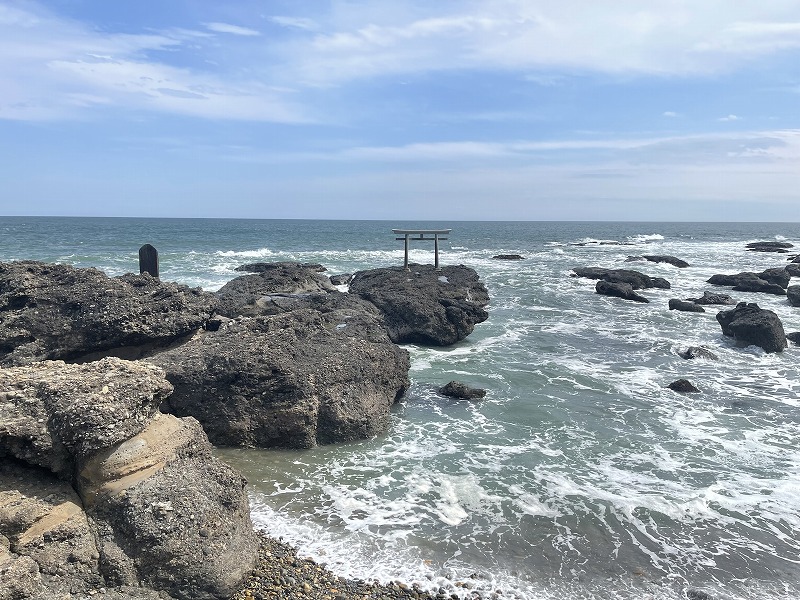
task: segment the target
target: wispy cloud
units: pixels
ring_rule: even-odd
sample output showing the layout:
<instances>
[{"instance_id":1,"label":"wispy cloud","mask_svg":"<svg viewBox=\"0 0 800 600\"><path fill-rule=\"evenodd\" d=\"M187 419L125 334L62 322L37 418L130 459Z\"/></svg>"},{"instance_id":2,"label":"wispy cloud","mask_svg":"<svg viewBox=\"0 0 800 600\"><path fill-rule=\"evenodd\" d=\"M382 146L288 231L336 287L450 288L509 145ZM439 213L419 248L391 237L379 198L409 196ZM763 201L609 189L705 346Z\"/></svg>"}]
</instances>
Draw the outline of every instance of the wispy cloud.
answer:
<instances>
[{"instance_id":1,"label":"wispy cloud","mask_svg":"<svg viewBox=\"0 0 800 600\"><path fill-rule=\"evenodd\" d=\"M313 20L309 18L285 16L270 16L268 20L283 27L311 31L315 31L319 29L319 25Z\"/></svg>"},{"instance_id":2,"label":"wispy cloud","mask_svg":"<svg viewBox=\"0 0 800 600\"><path fill-rule=\"evenodd\" d=\"M718 118L717 120L721 122L728 122L739 121L743 118L734 114L729 114L729 115L722 117Z\"/></svg>"},{"instance_id":3,"label":"wispy cloud","mask_svg":"<svg viewBox=\"0 0 800 600\"><path fill-rule=\"evenodd\" d=\"M209 23L205 23L205 27L209 30L214 32L223 33L241 36L261 36L260 32L256 30L231 24L216 22Z\"/></svg>"}]
</instances>

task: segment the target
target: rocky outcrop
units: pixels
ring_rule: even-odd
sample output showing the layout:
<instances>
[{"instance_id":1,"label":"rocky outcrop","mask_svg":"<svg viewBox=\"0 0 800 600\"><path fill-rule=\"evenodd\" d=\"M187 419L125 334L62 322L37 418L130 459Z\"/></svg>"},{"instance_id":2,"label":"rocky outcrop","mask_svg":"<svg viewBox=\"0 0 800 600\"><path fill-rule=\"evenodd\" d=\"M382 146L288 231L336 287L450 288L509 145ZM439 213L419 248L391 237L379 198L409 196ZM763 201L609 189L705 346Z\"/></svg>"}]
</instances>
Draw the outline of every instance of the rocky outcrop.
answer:
<instances>
[{"instance_id":1,"label":"rocky outcrop","mask_svg":"<svg viewBox=\"0 0 800 600\"><path fill-rule=\"evenodd\" d=\"M691 298L686 300L696 304L705 305L732 305L736 304L736 301L732 299L730 295L704 291L703 297L697 298Z\"/></svg>"},{"instance_id":2,"label":"rocky outcrop","mask_svg":"<svg viewBox=\"0 0 800 600\"><path fill-rule=\"evenodd\" d=\"M447 384L439 388L438 391L441 395L463 399L480 399L485 397L487 393L485 389L477 388L473 388L461 382L456 381L452 381Z\"/></svg>"},{"instance_id":3,"label":"rocky outcrop","mask_svg":"<svg viewBox=\"0 0 800 600\"><path fill-rule=\"evenodd\" d=\"M326 276L320 274L321 265L283 262L275 263L258 263L251 265L245 265L247 271L256 271L251 274L238 277L224 285L216 294L219 304L217 309L220 314L231 318L244 315L249 316L275 313L272 307L274 297L294 296L335 291L334 287Z\"/></svg>"},{"instance_id":4,"label":"rocky outcrop","mask_svg":"<svg viewBox=\"0 0 800 600\"><path fill-rule=\"evenodd\" d=\"M665 263L670 264L679 268L686 268L690 266L688 262L676 257L668 255L644 255L643 258L648 261L658 263Z\"/></svg>"},{"instance_id":5,"label":"rocky outcrop","mask_svg":"<svg viewBox=\"0 0 800 600\"><path fill-rule=\"evenodd\" d=\"M790 304L795 307L800 307L800 285L792 285L787 288L787 297Z\"/></svg>"},{"instance_id":6,"label":"rocky outcrop","mask_svg":"<svg viewBox=\"0 0 800 600\"><path fill-rule=\"evenodd\" d=\"M0 263L0 366L23 365L43 360L56 359L71 361L93 359L108 355L136 358L156 348L167 346L193 334L204 326L215 308L215 300L211 294L174 283L163 282L147 274L116 277L110 278L96 269L79 269L70 266L29 261Z\"/></svg>"},{"instance_id":7,"label":"rocky outcrop","mask_svg":"<svg viewBox=\"0 0 800 600\"><path fill-rule=\"evenodd\" d=\"M517 254L500 254L498 255L494 255L492 258L496 260L512 260L510 261L524 260L524 256Z\"/></svg>"},{"instance_id":8,"label":"rocky outcrop","mask_svg":"<svg viewBox=\"0 0 800 600\"><path fill-rule=\"evenodd\" d=\"M336 286L345 285L349 284L353 276L352 274L348 273L332 275L329 278L332 285Z\"/></svg>"},{"instance_id":9,"label":"rocky outcrop","mask_svg":"<svg viewBox=\"0 0 800 600\"><path fill-rule=\"evenodd\" d=\"M797 345L800 345L800 332L793 332L786 334L787 339Z\"/></svg>"},{"instance_id":10,"label":"rocky outcrop","mask_svg":"<svg viewBox=\"0 0 800 600\"><path fill-rule=\"evenodd\" d=\"M679 356L684 359L689 360L699 358L707 359L712 360L717 360L718 358L715 354L708 350L702 347L690 346L685 351L679 352Z\"/></svg>"},{"instance_id":11,"label":"rocky outcrop","mask_svg":"<svg viewBox=\"0 0 800 600\"><path fill-rule=\"evenodd\" d=\"M756 303L747 303L741 302L733 309L719 312L716 317L722 328L723 334L734 338L741 343L760 346L767 352L782 352L787 346L786 337L782 323L776 314L772 311L761 309Z\"/></svg>"},{"instance_id":12,"label":"rocky outcrop","mask_svg":"<svg viewBox=\"0 0 800 600\"><path fill-rule=\"evenodd\" d=\"M746 248L748 251L763 252L787 253L789 248L793 248L793 244L787 242L767 241L760 241L746 244Z\"/></svg>"},{"instance_id":13,"label":"rocky outcrop","mask_svg":"<svg viewBox=\"0 0 800 600\"><path fill-rule=\"evenodd\" d=\"M596 293L613 297L617 297L642 303L649 303L648 299L636 293L631 285L627 283L622 283L610 282L603 280L599 280L596 285Z\"/></svg>"},{"instance_id":14,"label":"rocky outcrop","mask_svg":"<svg viewBox=\"0 0 800 600\"><path fill-rule=\"evenodd\" d=\"M229 597L252 565L256 548L242 477L212 456L209 442L196 420L160 414L158 407L172 389L160 370L148 365L108 358L88 364L74 365L51 361L0 370L0 504L0 561L5 560L0 579L13 570L17 598L56 598L63 592L93 595L99 586L121 598L185 598L220 599Z\"/></svg>"},{"instance_id":15,"label":"rocky outcrop","mask_svg":"<svg viewBox=\"0 0 800 600\"><path fill-rule=\"evenodd\" d=\"M336 309L326 312L301 308L273 316L241 318L224 323L218 331L197 337L183 346L147 359L164 369L175 390L161 409L180 416L191 415L199 420L214 444L227 446L306 448L321 444L368 438L384 431L387 426L390 407L408 388L408 352L394 345L388 338L377 315L358 310Z\"/></svg>"},{"instance_id":16,"label":"rocky outcrop","mask_svg":"<svg viewBox=\"0 0 800 600\"><path fill-rule=\"evenodd\" d=\"M785 286L775 282L783 282L784 278L779 278L768 270L759 274L751 272L744 272L732 275L720 274L714 275L706 281L712 285L727 286L731 286L735 291L756 292L760 292L778 295L786 295ZM785 280L787 284L789 279L786 276Z\"/></svg>"},{"instance_id":17,"label":"rocky outcrop","mask_svg":"<svg viewBox=\"0 0 800 600\"><path fill-rule=\"evenodd\" d=\"M597 267L579 267L573 268L574 276L601 280L612 283L628 284L635 290L653 288L670 289L670 284L666 279L655 277L651 277L637 271L622 269L609 269Z\"/></svg>"},{"instance_id":18,"label":"rocky outcrop","mask_svg":"<svg viewBox=\"0 0 800 600\"><path fill-rule=\"evenodd\" d=\"M789 263L782 269L791 277L800 277L800 264L796 263Z\"/></svg>"},{"instance_id":19,"label":"rocky outcrop","mask_svg":"<svg viewBox=\"0 0 800 600\"><path fill-rule=\"evenodd\" d=\"M687 312L705 312L705 309L701 306L695 303L690 301L686 301L678 299L670 299L668 304L669 310L675 310Z\"/></svg>"},{"instance_id":20,"label":"rocky outcrop","mask_svg":"<svg viewBox=\"0 0 800 600\"><path fill-rule=\"evenodd\" d=\"M432 265L411 265L408 271L400 267L393 267L356 272L350 284L350 293L355 294L374 304L382 313L386 330L392 341L396 343L415 343L438 346L451 345L463 339L473 331L476 324L486 320L489 314L483 309L488 303L488 292L473 269L461 265L444 267L437 271Z\"/></svg>"},{"instance_id":21,"label":"rocky outcrop","mask_svg":"<svg viewBox=\"0 0 800 600\"><path fill-rule=\"evenodd\" d=\"M681 393L697 393L701 391L689 381L685 379L679 379L666 386L672 390Z\"/></svg>"}]
</instances>

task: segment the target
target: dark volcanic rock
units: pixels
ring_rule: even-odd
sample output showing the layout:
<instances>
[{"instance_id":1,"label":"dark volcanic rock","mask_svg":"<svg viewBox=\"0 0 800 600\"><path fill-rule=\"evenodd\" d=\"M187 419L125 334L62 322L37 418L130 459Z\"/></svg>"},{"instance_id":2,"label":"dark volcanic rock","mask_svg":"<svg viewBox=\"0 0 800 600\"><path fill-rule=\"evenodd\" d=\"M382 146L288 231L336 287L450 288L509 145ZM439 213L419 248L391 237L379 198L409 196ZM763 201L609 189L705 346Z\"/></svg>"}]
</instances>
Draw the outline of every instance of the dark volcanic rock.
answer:
<instances>
[{"instance_id":1,"label":"dark volcanic rock","mask_svg":"<svg viewBox=\"0 0 800 600\"><path fill-rule=\"evenodd\" d=\"M325 313L308 309L297 309L280 315L237 319L223 324L219 331L195 338L183 346L147 359L165 370L176 390L161 409L180 416L191 415L201 422L211 440L217 445L238 446L306 448L321 444L367 438L384 431L387 426L390 407L408 388L409 353L390 342L377 316L363 311L339 309Z\"/></svg>"},{"instance_id":2,"label":"dark volcanic rock","mask_svg":"<svg viewBox=\"0 0 800 600\"><path fill-rule=\"evenodd\" d=\"M517 254L499 254L501 255L496 255L491 258L499 260L522 260L526 258L521 255Z\"/></svg>"},{"instance_id":3,"label":"dark volcanic rock","mask_svg":"<svg viewBox=\"0 0 800 600\"><path fill-rule=\"evenodd\" d=\"M800 285L792 285L787 288L787 294L788 300L791 305L795 307L800 307Z\"/></svg>"},{"instance_id":4,"label":"dark volcanic rock","mask_svg":"<svg viewBox=\"0 0 800 600\"><path fill-rule=\"evenodd\" d=\"M787 339L791 341L795 344L800 345L800 332L791 332L786 335Z\"/></svg>"},{"instance_id":5,"label":"dark volcanic rock","mask_svg":"<svg viewBox=\"0 0 800 600\"><path fill-rule=\"evenodd\" d=\"M711 360L717 360L718 358L715 354L705 348L692 346L681 352L679 354L680 357L688 360L698 358L703 358Z\"/></svg>"},{"instance_id":6,"label":"dark volcanic rock","mask_svg":"<svg viewBox=\"0 0 800 600\"><path fill-rule=\"evenodd\" d=\"M732 286L735 291L762 292L777 295L785 295L785 289L780 285L771 282L761 276L770 277L769 273L766 271L761 274L746 272L731 275L721 274L714 275L706 281L712 285L727 286Z\"/></svg>"},{"instance_id":7,"label":"dark volcanic rock","mask_svg":"<svg viewBox=\"0 0 800 600\"><path fill-rule=\"evenodd\" d=\"M673 256L665 255L644 255L643 258L648 261L658 263L666 263L670 264L679 268L685 268L690 266L688 262Z\"/></svg>"},{"instance_id":8,"label":"dark volcanic rock","mask_svg":"<svg viewBox=\"0 0 800 600\"><path fill-rule=\"evenodd\" d=\"M700 298L688 299L687 300L696 304L705 305L732 305L736 304L736 301L732 299L729 295L704 291L704 295Z\"/></svg>"},{"instance_id":9,"label":"dark volcanic rock","mask_svg":"<svg viewBox=\"0 0 800 600\"><path fill-rule=\"evenodd\" d=\"M787 248L793 247L793 244L787 242L767 241L761 241L759 242L753 242L746 245L747 251L784 253L788 252Z\"/></svg>"},{"instance_id":10,"label":"dark volcanic rock","mask_svg":"<svg viewBox=\"0 0 800 600\"><path fill-rule=\"evenodd\" d=\"M158 368L109 357L83 366L48 361L0 370L0 541L0 551L16 570L29 574L14 580L29 589L32 598L88 597L104 586L112 598L146 599L167 598L208 600L226 598L234 592L253 563L256 546L242 477L212 455L209 442L196 420L161 414L157 408L172 388ZM7 561L0 570L0 592L6 588ZM16 597L27 597L19 589Z\"/></svg>"},{"instance_id":11,"label":"dark volcanic rock","mask_svg":"<svg viewBox=\"0 0 800 600\"><path fill-rule=\"evenodd\" d=\"M723 334L735 338L738 342L760 346L767 352L782 352L787 346L786 337L782 323L774 312L759 307L754 303L747 303L741 302L733 309L719 312L716 317L722 328Z\"/></svg>"},{"instance_id":12,"label":"dark volcanic rock","mask_svg":"<svg viewBox=\"0 0 800 600\"><path fill-rule=\"evenodd\" d=\"M298 271L302 272L309 271L320 273L328 271L323 265L316 263L303 263L287 261L281 262L267 262L245 264L235 268L234 271L253 273L276 272L293 272Z\"/></svg>"},{"instance_id":13,"label":"dark volcanic rock","mask_svg":"<svg viewBox=\"0 0 800 600\"><path fill-rule=\"evenodd\" d=\"M255 265L248 265L249 268L259 267L259 271L253 274L238 277L224 285L216 294L219 301L218 313L231 318L239 316L252 316L262 314L274 314L275 311L270 308L274 296L322 293L335 290L329 279L319 273L319 265L281 262L279 263L259 263Z\"/></svg>"},{"instance_id":14,"label":"dark volcanic rock","mask_svg":"<svg viewBox=\"0 0 800 600\"><path fill-rule=\"evenodd\" d=\"M668 386L671 390L682 393L697 393L701 391L696 387L689 381L685 379L679 379L669 384Z\"/></svg>"},{"instance_id":15,"label":"dark volcanic rock","mask_svg":"<svg viewBox=\"0 0 800 600\"><path fill-rule=\"evenodd\" d=\"M642 303L649 303L648 299L634 292L633 287L627 283L622 283L610 282L603 280L599 280L596 285L596 293L610 296L617 297Z\"/></svg>"},{"instance_id":16,"label":"dark volcanic rock","mask_svg":"<svg viewBox=\"0 0 800 600\"><path fill-rule=\"evenodd\" d=\"M800 264L794 263L789 263L783 268L790 277L800 277Z\"/></svg>"},{"instance_id":17,"label":"dark volcanic rock","mask_svg":"<svg viewBox=\"0 0 800 600\"><path fill-rule=\"evenodd\" d=\"M475 324L485 321L489 315L483 308L489 303L488 292L473 269L461 265L444 267L439 270L430 265L411 265L409 272L401 267L394 267L357 272L350 284L350 293L358 295L374 304L382 312L386 329L390 338L396 343L416 343L441 346L453 344L467 337L474 329Z\"/></svg>"},{"instance_id":18,"label":"dark volcanic rock","mask_svg":"<svg viewBox=\"0 0 800 600\"><path fill-rule=\"evenodd\" d=\"M70 266L29 261L0 263L0 365L21 365L47 359L78 360L90 355L94 358L111 355L135 358L155 348L166 346L197 331L205 325L215 308L216 302L212 294L173 283L163 282L147 274L116 277L110 278L96 269L79 269Z\"/></svg>"},{"instance_id":19,"label":"dark volcanic rock","mask_svg":"<svg viewBox=\"0 0 800 600\"><path fill-rule=\"evenodd\" d=\"M782 268L773 268L767 269L758 274L760 278L771 283L779 286L784 289L788 286L791 276L789 272L786 268L780 267Z\"/></svg>"},{"instance_id":20,"label":"dark volcanic rock","mask_svg":"<svg viewBox=\"0 0 800 600\"><path fill-rule=\"evenodd\" d=\"M601 280L613 283L623 283L628 284L634 289L642 289L653 288L670 289L670 283L662 278L654 277L650 277L637 271L622 269L609 269L597 267L579 267L573 269L575 276Z\"/></svg>"},{"instance_id":21,"label":"dark volcanic rock","mask_svg":"<svg viewBox=\"0 0 800 600\"><path fill-rule=\"evenodd\" d=\"M678 299L670 299L668 305L670 310L675 310L689 312L705 312L705 309L701 306L695 303L690 301L686 301Z\"/></svg>"},{"instance_id":22,"label":"dark volcanic rock","mask_svg":"<svg viewBox=\"0 0 800 600\"><path fill-rule=\"evenodd\" d=\"M331 283L336 286L341 285L347 285L352 279L353 275L348 273L345 274L331 275L329 279Z\"/></svg>"},{"instance_id":23,"label":"dark volcanic rock","mask_svg":"<svg viewBox=\"0 0 800 600\"><path fill-rule=\"evenodd\" d=\"M472 388L461 382L456 381L452 381L438 389L439 393L445 396L463 399L479 399L485 397L486 393L486 389L476 388Z\"/></svg>"}]
</instances>

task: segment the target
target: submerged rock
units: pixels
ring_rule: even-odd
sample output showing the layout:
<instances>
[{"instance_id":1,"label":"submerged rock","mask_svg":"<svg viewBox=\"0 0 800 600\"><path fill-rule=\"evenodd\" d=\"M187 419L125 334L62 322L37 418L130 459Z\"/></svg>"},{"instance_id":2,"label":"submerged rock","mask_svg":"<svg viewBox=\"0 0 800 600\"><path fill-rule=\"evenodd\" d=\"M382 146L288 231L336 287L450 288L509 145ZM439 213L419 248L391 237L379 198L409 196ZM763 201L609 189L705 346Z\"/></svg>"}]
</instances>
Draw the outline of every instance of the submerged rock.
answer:
<instances>
[{"instance_id":1,"label":"submerged rock","mask_svg":"<svg viewBox=\"0 0 800 600\"><path fill-rule=\"evenodd\" d=\"M487 393L485 389L473 388L461 382L456 381L452 381L447 384L439 388L438 391L441 395L463 399L479 399L485 397Z\"/></svg>"},{"instance_id":2,"label":"submerged rock","mask_svg":"<svg viewBox=\"0 0 800 600\"><path fill-rule=\"evenodd\" d=\"M782 352L787 346L786 337L782 323L776 314L772 311L761 309L756 303L747 303L741 302L733 309L719 312L716 317L722 328L723 334L747 345L758 345L767 352Z\"/></svg>"},{"instance_id":3,"label":"submerged rock","mask_svg":"<svg viewBox=\"0 0 800 600\"><path fill-rule=\"evenodd\" d=\"M125 598L223 599L231 596L253 563L256 546L242 477L212 455L209 441L196 421L161 414L157 408L172 389L160 370L149 365L109 358L80 366L48 361L0 370L0 524L6 545L0 552L17 570L27 573L20 581L33 598L63 597L63 593L91 594L102 586ZM17 590L18 597L25 597L25 590ZM8 573L1 569L0 580Z\"/></svg>"},{"instance_id":4,"label":"submerged rock","mask_svg":"<svg viewBox=\"0 0 800 600\"><path fill-rule=\"evenodd\" d=\"M634 290L651 288L670 289L670 283L663 278L651 277L637 271L622 269L611 269L596 267L578 267L573 269L575 276L606 281L612 283L620 283L630 285Z\"/></svg>"},{"instance_id":5,"label":"submerged rock","mask_svg":"<svg viewBox=\"0 0 800 600\"><path fill-rule=\"evenodd\" d=\"M648 299L636 293L631 285L627 283L618 283L601 280L596 283L596 293L613 297L617 297L642 303L649 303Z\"/></svg>"},{"instance_id":6,"label":"submerged rock","mask_svg":"<svg viewBox=\"0 0 800 600\"><path fill-rule=\"evenodd\" d=\"M791 332L786 335L787 339L791 341L795 344L800 345L800 332Z\"/></svg>"},{"instance_id":7,"label":"submerged rock","mask_svg":"<svg viewBox=\"0 0 800 600\"><path fill-rule=\"evenodd\" d=\"M686 268L690 266L688 262L676 257L667 255L644 255L643 258L648 261L658 263L666 263L670 264L679 268Z\"/></svg>"},{"instance_id":8,"label":"submerged rock","mask_svg":"<svg viewBox=\"0 0 800 600\"><path fill-rule=\"evenodd\" d=\"M136 358L157 348L167 346L189 336L204 327L215 308L216 302L212 294L154 278L148 274L138 275L131 274L110 278L98 270L31 261L0 263L0 366L22 365L48 359L69 361L93 359L108 355Z\"/></svg>"},{"instance_id":9,"label":"submerged rock","mask_svg":"<svg viewBox=\"0 0 800 600\"><path fill-rule=\"evenodd\" d=\"M382 313L386 330L392 341L396 343L415 343L438 346L451 345L465 338L473 331L476 324L486 320L489 314L483 309L489 302L488 292L475 271L462 265L444 267L437 271L432 265L411 265L409 272L400 266L356 272L350 284L350 293L358 295L375 305Z\"/></svg>"},{"instance_id":10,"label":"submerged rock","mask_svg":"<svg viewBox=\"0 0 800 600\"><path fill-rule=\"evenodd\" d=\"M501 255L496 255L491 258L498 260L513 260L511 261L520 260L524 260L524 256L517 254L499 254Z\"/></svg>"},{"instance_id":11,"label":"submerged rock","mask_svg":"<svg viewBox=\"0 0 800 600\"><path fill-rule=\"evenodd\" d=\"M684 359L690 360L691 359L700 358L712 360L717 360L718 358L715 354L708 350L702 347L691 346L684 351L679 352L679 356Z\"/></svg>"},{"instance_id":12,"label":"submerged rock","mask_svg":"<svg viewBox=\"0 0 800 600\"><path fill-rule=\"evenodd\" d=\"M701 306L693 302L689 301L685 301L678 299L670 299L668 304L669 310L675 310L689 312L705 312L705 309Z\"/></svg>"},{"instance_id":13,"label":"submerged rock","mask_svg":"<svg viewBox=\"0 0 800 600\"><path fill-rule=\"evenodd\" d=\"M200 421L214 444L225 446L309 448L317 445L371 437L384 431L388 424L389 408L408 388L409 359L407 351L393 344L382 329L379 316L365 312L340 309L324 313L308 309L297 309L279 315L236 319L223 324L218 331L195 338L183 346L147 359L164 369L176 391L163 403L162 410L181 416L191 415Z\"/></svg>"},{"instance_id":14,"label":"submerged rock","mask_svg":"<svg viewBox=\"0 0 800 600\"><path fill-rule=\"evenodd\" d=\"M668 385L668 388L674 391L682 393L697 393L701 391L689 381L685 379L678 379Z\"/></svg>"},{"instance_id":15,"label":"submerged rock","mask_svg":"<svg viewBox=\"0 0 800 600\"><path fill-rule=\"evenodd\" d=\"M705 291L704 292L703 296L699 298L689 298L688 301L701 305L732 305L736 304L736 301L726 294L716 293Z\"/></svg>"},{"instance_id":16,"label":"submerged rock","mask_svg":"<svg viewBox=\"0 0 800 600\"><path fill-rule=\"evenodd\" d=\"M792 248L793 244L787 242L767 241L760 241L746 244L747 251L765 252L788 253L788 248Z\"/></svg>"}]
</instances>

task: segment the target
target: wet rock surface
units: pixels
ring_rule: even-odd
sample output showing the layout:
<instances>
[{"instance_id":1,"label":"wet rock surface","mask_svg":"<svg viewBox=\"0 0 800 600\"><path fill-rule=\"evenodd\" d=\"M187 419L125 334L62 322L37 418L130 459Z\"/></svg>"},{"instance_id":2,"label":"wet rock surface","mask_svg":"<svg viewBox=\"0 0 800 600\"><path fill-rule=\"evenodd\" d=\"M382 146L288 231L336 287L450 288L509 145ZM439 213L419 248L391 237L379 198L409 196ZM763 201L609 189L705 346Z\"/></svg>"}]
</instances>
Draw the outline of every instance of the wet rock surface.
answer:
<instances>
[{"instance_id":1,"label":"wet rock surface","mask_svg":"<svg viewBox=\"0 0 800 600\"><path fill-rule=\"evenodd\" d=\"M604 280L599 280L595 287L597 293L603 295L611 296L642 303L649 303L648 299L636 293L630 283L609 282Z\"/></svg>"},{"instance_id":2,"label":"wet rock surface","mask_svg":"<svg viewBox=\"0 0 800 600\"><path fill-rule=\"evenodd\" d=\"M741 302L733 309L719 312L716 317L722 328L723 334L735 338L737 342L747 345L756 345L768 352L782 352L787 346L786 336L781 321L773 311L762 309L755 303L745 303Z\"/></svg>"},{"instance_id":3,"label":"wet rock surface","mask_svg":"<svg viewBox=\"0 0 800 600\"><path fill-rule=\"evenodd\" d=\"M667 387L672 390L681 393L697 393L701 391L689 381L685 379L679 379L669 384Z\"/></svg>"},{"instance_id":4,"label":"wet rock surface","mask_svg":"<svg viewBox=\"0 0 800 600\"><path fill-rule=\"evenodd\" d=\"M669 310L674 310L688 312L705 312L705 309L701 306L695 303L690 301L686 301L678 299L670 299L668 303Z\"/></svg>"},{"instance_id":5,"label":"wet rock surface","mask_svg":"<svg viewBox=\"0 0 800 600\"><path fill-rule=\"evenodd\" d=\"M673 256L667 255L644 255L643 258L648 261L656 263L665 263L670 264L679 268L686 268L690 266L688 262L679 258Z\"/></svg>"},{"instance_id":6,"label":"wet rock surface","mask_svg":"<svg viewBox=\"0 0 800 600\"><path fill-rule=\"evenodd\" d=\"M382 313L386 330L392 341L396 343L415 343L438 346L451 345L465 338L473 331L476 324L486 320L489 314L483 309L489 302L488 292L473 269L461 265L444 267L437 271L432 265L411 265L408 271L401 267L394 267L356 272L350 284L350 293L359 296L375 305Z\"/></svg>"},{"instance_id":7,"label":"wet rock surface","mask_svg":"<svg viewBox=\"0 0 800 600\"><path fill-rule=\"evenodd\" d=\"M156 348L169 345L194 333L203 327L214 310L216 302L212 294L173 283L163 282L148 275L126 275L110 278L96 269L80 269L65 265L49 264L33 261L0 263L0 366L24 365L43 360L74 360L100 357L104 354L135 358Z\"/></svg>"},{"instance_id":8,"label":"wet rock surface","mask_svg":"<svg viewBox=\"0 0 800 600\"><path fill-rule=\"evenodd\" d=\"M749 243L745 246L748 251L761 252L788 253L788 248L793 248L793 244L788 242L765 241L755 242Z\"/></svg>"},{"instance_id":9,"label":"wet rock surface","mask_svg":"<svg viewBox=\"0 0 800 600\"><path fill-rule=\"evenodd\" d=\"M786 295L785 289L788 284L790 277L786 271L782 269L768 269L760 273L746 272L731 275L721 274L717 274L708 279L707 282L713 285L726 286L731 286L735 291L760 292L778 295Z\"/></svg>"},{"instance_id":10,"label":"wet rock surface","mask_svg":"<svg viewBox=\"0 0 800 600\"><path fill-rule=\"evenodd\" d=\"M702 347L691 346L684 351L679 352L680 357L687 360L699 358L713 360L717 360L718 358L714 353Z\"/></svg>"},{"instance_id":11,"label":"wet rock surface","mask_svg":"<svg viewBox=\"0 0 800 600\"><path fill-rule=\"evenodd\" d=\"M620 269L610 269L598 267L578 267L573 269L575 276L606 281L612 283L628 284L635 290L653 288L670 289L670 284L667 280L657 277L652 277L634 270Z\"/></svg>"},{"instance_id":12,"label":"wet rock surface","mask_svg":"<svg viewBox=\"0 0 800 600\"><path fill-rule=\"evenodd\" d=\"M795 307L800 307L800 285L792 285L787 288L787 297L790 304Z\"/></svg>"},{"instance_id":13,"label":"wet rock surface","mask_svg":"<svg viewBox=\"0 0 800 600\"><path fill-rule=\"evenodd\" d=\"M456 381L452 381L438 389L438 393L445 396L458 398L461 399L480 399L485 397L487 392L485 389L471 387L461 382Z\"/></svg>"},{"instance_id":14,"label":"wet rock surface","mask_svg":"<svg viewBox=\"0 0 800 600\"><path fill-rule=\"evenodd\" d=\"M703 296L698 298L691 298L686 300L696 304L703 305L735 305L736 301L727 294L716 293L707 291L704 291Z\"/></svg>"},{"instance_id":15,"label":"wet rock surface","mask_svg":"<svg viewBox=\"0 0 800 600\"><path fill-rule=\"evenodd\" d=\"M201 422L213 443L225 446L239 446L306 448L321 444L367 438L384 431L388 424L389 408L408 388L409 353L391 342L381 326L379 317L368 312L337 309L324 312L308 309L296 309L279 315L236 319L223 324L218 331L198 337L181 347L152 357L148 361L164 369L175 390L162 406L163 410L180 416L191 415Z\"/></svg>"}]
</instances>

